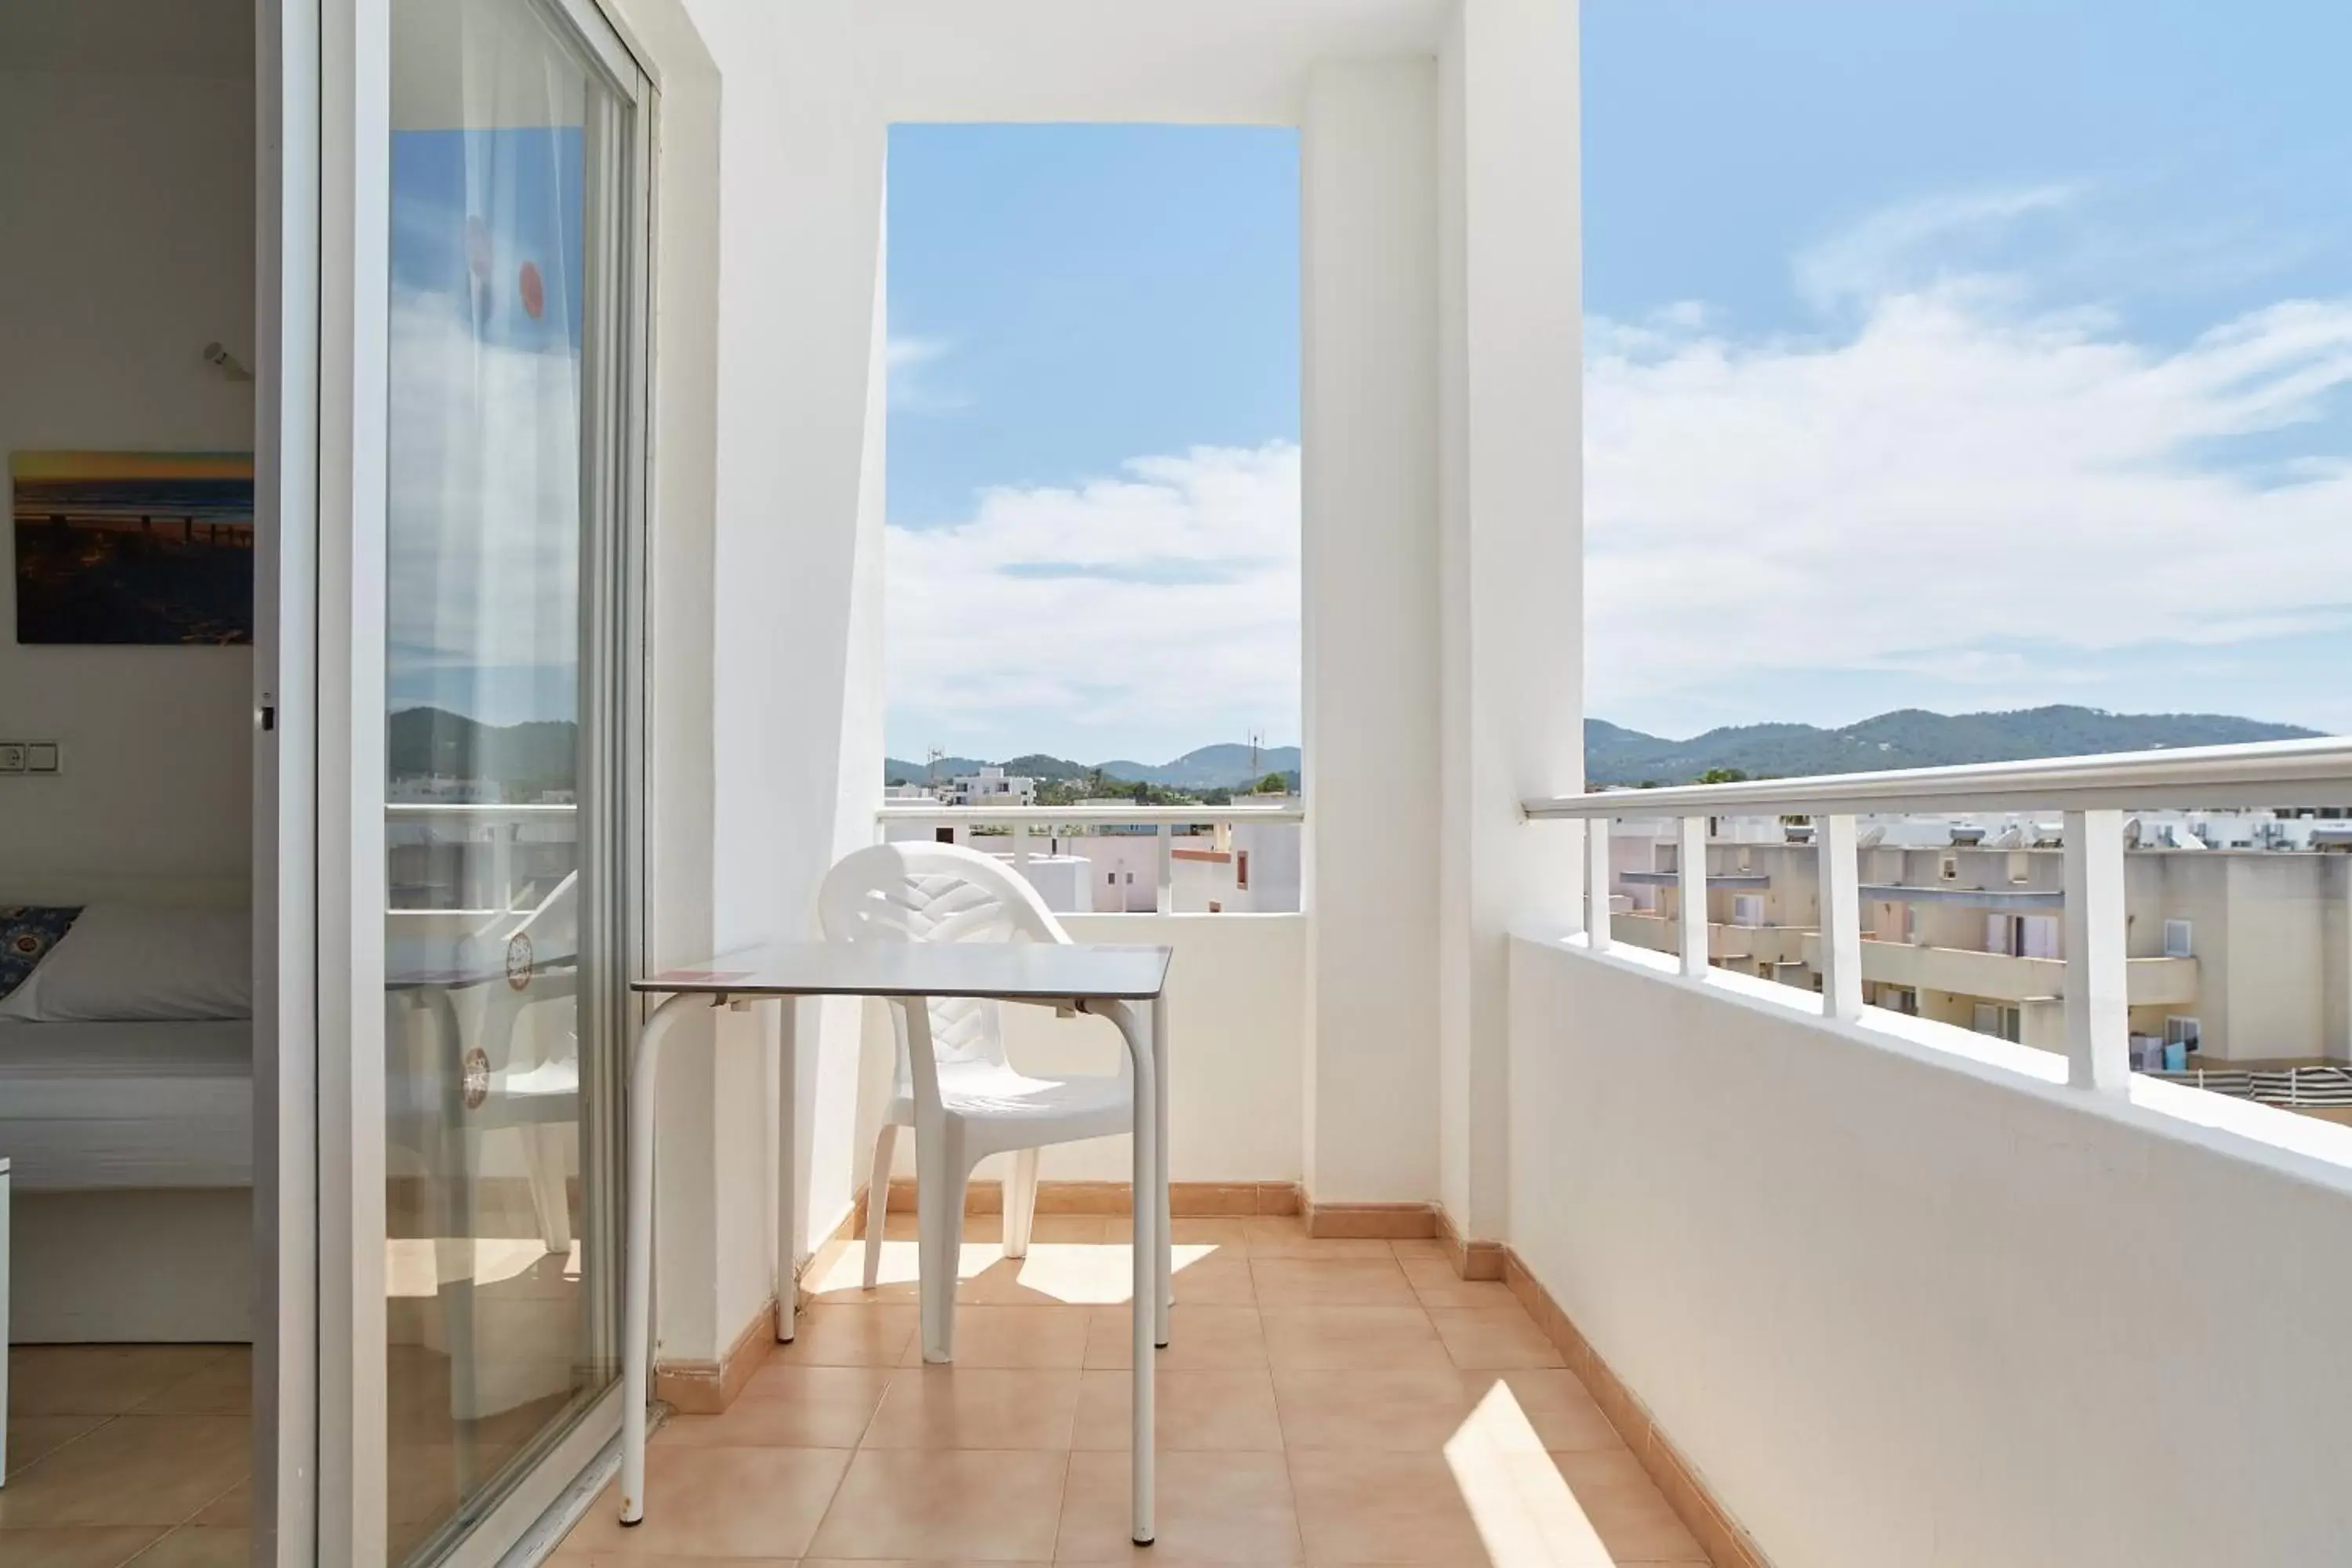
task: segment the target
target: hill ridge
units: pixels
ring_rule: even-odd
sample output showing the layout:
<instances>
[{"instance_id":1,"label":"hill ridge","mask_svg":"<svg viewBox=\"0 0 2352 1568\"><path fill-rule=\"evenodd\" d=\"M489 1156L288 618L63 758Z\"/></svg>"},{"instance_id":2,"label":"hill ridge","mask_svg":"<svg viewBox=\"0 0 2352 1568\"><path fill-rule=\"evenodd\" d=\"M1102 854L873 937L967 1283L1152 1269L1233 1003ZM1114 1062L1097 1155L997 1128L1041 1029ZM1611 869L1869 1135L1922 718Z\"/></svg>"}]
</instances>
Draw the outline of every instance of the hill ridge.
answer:
<instances>
[{"instance_id":1,"label":"hill ridge","mask_svg":"<svg viewBox=\"0 0 2352 1568\"><path fill-rule=\"evenodd\" d=\"M1585 723L1587 782L1593 784L1679 784L1717 769L1738 770L1752 776L1797 776L2315 737L2323 732L2293 725L2209 713L2128 714L2074 705L2053 705L1948 715L1917 707L1891 710L1838 728L1780 721L1718 727L1686 739L1662 738L1593 717ZM1234 787L1252 782L1245 745L1218 742L1155 766L1120 758L1098 764L1106 778L1184 788ZM1094 772L1094 766L1035 752L1006 761L1007 771L1046 780L1076 779ZM1280 771L1296 784L1301 762L1298 747L1262 748L1257 773ZM919 782L926 776L922 764L886 758L885 780ZM978 771L982 762L961 757L941 760L939 778Z\"/></svg>"}]
</instances>

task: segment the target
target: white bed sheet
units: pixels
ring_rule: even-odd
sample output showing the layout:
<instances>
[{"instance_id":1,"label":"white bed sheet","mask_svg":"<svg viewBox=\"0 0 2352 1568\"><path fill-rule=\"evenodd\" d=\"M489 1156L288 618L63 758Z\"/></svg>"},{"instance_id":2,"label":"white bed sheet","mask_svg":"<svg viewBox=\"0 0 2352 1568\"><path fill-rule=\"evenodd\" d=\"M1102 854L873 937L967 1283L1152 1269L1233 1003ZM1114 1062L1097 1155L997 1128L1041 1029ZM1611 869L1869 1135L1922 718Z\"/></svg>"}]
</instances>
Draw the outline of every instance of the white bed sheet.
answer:
<instances>
[{"instance_id":1,"label":"white bed sheet","mask_svg":"<svg viewBox=\"0 0 2352 1568\"><path fill-rule=\"evenodd\" d=\"M14 1183L21 1191L249 1186L252 1153L252 1023L241 1021L26 1023L0 1021L0 1153L12 1159Z\"/></svg>"}]
</instances>

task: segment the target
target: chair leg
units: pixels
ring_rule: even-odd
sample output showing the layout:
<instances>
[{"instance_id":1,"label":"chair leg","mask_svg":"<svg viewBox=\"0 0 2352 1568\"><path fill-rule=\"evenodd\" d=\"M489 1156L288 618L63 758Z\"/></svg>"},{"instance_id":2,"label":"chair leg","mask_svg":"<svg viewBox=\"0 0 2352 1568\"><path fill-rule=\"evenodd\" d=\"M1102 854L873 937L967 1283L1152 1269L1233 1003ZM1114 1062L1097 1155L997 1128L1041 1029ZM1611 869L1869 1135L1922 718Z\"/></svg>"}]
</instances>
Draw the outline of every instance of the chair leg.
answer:
<instances>
[{"instance_id":1,"label":"chair leg","mask_svg":"<svg viewBox=\"0 0 2352 1568\"><path fill-rule=\"evenodd\" d=\"M523 1145L532 1203L545 1248L551 1254L568 1257L572 1243L566 1172L566 1154L572 1131L571 1124L530 1124L519 1129Z\"/></svg>"},{"instance_id":2,"label":"chair leg","mask_svg":"<svg viewBox=\"0 0 2352 1568\"><path fill-rule=\"evenodd\" d=\"M1026 1148L1015 1152L1012 1181L1005 1191L1003 1221L1003 1256L1015 1259L1025 1258L1033 1230L1038 1185L1039 1149Z\"/></svg>"},{"instance_id":3,"label":"chair leg","mask_svg":"<svg viewBox=\"0 0 2352 1568\"><path fill-rule=\"evenodd\" d=\"M877 1131L874 1146L867 1193L863 1281L864 1288L869 1291L877 1288L887 1219L888 1188L898 1125L886 1121Z\"/></svg>"},{"instance_id":4,"label":"chair leg","mask_svg":"<svg viewBox=\"0 0 2352 1568\"><path fill-rule=\"evenodd\" d=\"M955 1294L958 1287L965 1191L971 1172L960 1147L952 1147L945 1128L928 1139L918 1126L918 1194L919 1252L920 1331L925 1362L943 1364L952 1361Z\"/></svg>"}]
</instances>

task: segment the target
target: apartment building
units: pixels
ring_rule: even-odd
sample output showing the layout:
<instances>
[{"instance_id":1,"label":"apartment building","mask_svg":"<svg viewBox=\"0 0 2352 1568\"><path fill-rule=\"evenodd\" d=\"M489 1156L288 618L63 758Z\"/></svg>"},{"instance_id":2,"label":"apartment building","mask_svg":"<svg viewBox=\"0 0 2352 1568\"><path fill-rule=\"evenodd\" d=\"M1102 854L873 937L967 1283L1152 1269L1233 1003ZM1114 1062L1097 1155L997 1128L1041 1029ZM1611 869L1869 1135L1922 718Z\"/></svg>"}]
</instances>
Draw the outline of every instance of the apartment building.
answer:
<instances>
[{"instance_id":1,"label":"apartment building","mask_svg":"<svg viewBox=\"0 0 2352 1568\"><path fill-rule=\"evenodd\" d=\"M2203 813L2136 818L2126 826L2126 976L2136 1065L2184 1066L2352 1060L2352 857L2324 852L2331 823L2255 813ZM2055 822L1894 816L1863 823L1858 864L1865 999L1875 1005L2053 1050L2063 1043L2063 833ZM1820 862L1809 826L1720 821L1707 844L1709 950L1717 964L1802 987L1819 986ZM1614 932L1630 944L1673 952L1680 911L1678 847L1666 825L1632 820L1612 835L1612 886L1622 895Z\"/></svg>"},{"instance_id":2,"label":"apartment building","mask_svg":"<svg viewBox=\"0 0 2352 1568\"><path fill-rule=\"evenodd\" d=\"M1179 841L1171 850L1174 908L1177 912L1297 912L1300 908L1300 828L1297 823L1223 822L1206 833Z\"/></svg>"},{"instance_id":3,"label":"apartment building","mask_svg":"<svg viewBox=\"0 0 2352 1568\"><path fill-rule=\"evenodd\" d=\"M982 766L977 773L955 776L940 793L947 805L964 806L1026 806L1035 804L1036 780L1029 777L1007 774L1002 766Z\"/></svg>"}]
</instances>

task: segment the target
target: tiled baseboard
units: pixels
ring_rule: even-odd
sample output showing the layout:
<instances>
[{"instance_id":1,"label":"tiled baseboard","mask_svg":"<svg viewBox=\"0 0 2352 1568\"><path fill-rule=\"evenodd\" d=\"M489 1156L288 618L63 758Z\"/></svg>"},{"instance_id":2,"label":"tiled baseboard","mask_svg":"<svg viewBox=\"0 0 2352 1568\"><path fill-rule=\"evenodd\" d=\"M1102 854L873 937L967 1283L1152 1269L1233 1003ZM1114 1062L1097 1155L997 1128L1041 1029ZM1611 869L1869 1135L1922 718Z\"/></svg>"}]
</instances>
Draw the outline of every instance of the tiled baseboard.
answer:
<instances>
[{"instance_id":1,"label":"tiled baseboard","mask_svg":"<svg viewBox=\"0 0 2352 1568\"><path fill-rule=\"evenodd\" d=\"M1403 1240L1427 1239L1438 1236L1436 1210L1428 1203L1320 1203L1307 1199L1304 1205L1304 1217L1308 1236L1319 1238Z\"/></svg>"},{"instance_id":2,"label":"tiled baseboard","mask_svg":"<svg viewBox=\"0 0 2352 1568\"><path fill-rule=\"evenodd\" d=\"M1657 1425L1642 1401L1617 1375L1516 1253L1493 1242L1470 1246L1493 1247L1501 1260L1501 1278L1577 1373L1614 1427L1688 1529L1706 1551L1715 1568L1769 1568L1769 1562L1753 1540L1716 1500L1694 1468Z\"/></svg>"},{"instance_id":3,"label":"tiled baseboard","mask_svg":"<svg viewBox=\"0 0 2352 1568\"><path fill-rule=\"evenodd\" d=\"M728 1409L774 1346L774 1297L767 1298L718 1361L671 1360L656 1362L654 1398L681 1414L715 1415Z\"/></svg>"},{"instance_id":4,"label":"tiled baseboard","mask_svg":"<svg viewBox=\"0 0 2352 1568\"><path fill-rule=\"evenodd\" d=\"M1301 1212L1299 1188L1293 1183L1179 1183L1171 1184L1171 1212L1177 1217L1235 1217L1291 1215ZM1038 1214L1124 1215L1132 1213L1131 1187L1127 1183L1051 1181L1040 1181L1037 1201ZM1002 1214L1003 1184L992 1181L973 1181L966 1188L965 1212L968 1215ZM892 1213L915 1213L918 1185L912 1178L893 1178L886 1207ZM866 1202L862 1188L853 1208L862 1216Z\"/></svg>"},{"instance_id":5,"label":"tiled baseboard","mask_svg":"<svg viewBox=\"0 0 2352 1568\"><path fill-rule=\"evenodd\" d=\"M1442 1205L1432 1205L1435 1237L1444 1248L1457 1274L1466 1281L1492 1281L1504 1279L1505 1248L1497 1242L1465 1240Z\"/></svg>"}]
</instances>

